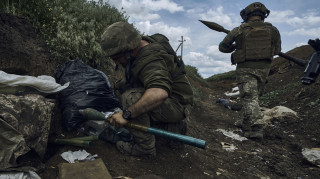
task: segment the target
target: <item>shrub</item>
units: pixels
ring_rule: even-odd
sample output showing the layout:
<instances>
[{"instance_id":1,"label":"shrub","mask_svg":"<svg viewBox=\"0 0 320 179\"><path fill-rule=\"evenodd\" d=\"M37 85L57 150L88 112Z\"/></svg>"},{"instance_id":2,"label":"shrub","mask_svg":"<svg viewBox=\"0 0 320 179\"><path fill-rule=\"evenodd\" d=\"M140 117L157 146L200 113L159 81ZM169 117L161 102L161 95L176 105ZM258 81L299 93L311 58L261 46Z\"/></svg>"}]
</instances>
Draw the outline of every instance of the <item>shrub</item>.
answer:
<instances>
[{"instance_id":1,"label":"shrub","mask_svg":"<svg viewBox=\"0 0 320 179\"><path fill-rule=\"evenodd\" d=\"M203 79L201 75L198 73L198 69L195 67L188 65L185 66L187 76L196 81L199 81L202 86L209 87L209 85L207 81Z\"/></svg>"},{"instance_id":2,"label":"shrub","mask_svg":"<svg viewBox=\"0 0 320 179\"><path fill-rule=\"evenodd\" d=\"M214 75L206 79L206 81L210 82L213 81L228 80L235 80L236 78L235 71L231 71L227 72L219 74Z\"/></svg>"},{"instance_id":3,"label":"shrub","mask_svg":"<svg viewBox=\"0 0 320 179\"><path fill-rule=\"evenodd\" d=\"M41 31L45 40L51 51L56 57L68 59L71 58L80 58L88 64L94 67L104 62L108 63L103 56L101 48L99 44L101 35L106 27L111 24L118 21L127 21L128 19L124 12L120 12L115 8L106 3L101 0L97 2L84 0L22 0L16 1L6 0L6 3L1 3L0 8L1 11L24 17L34 24L34 26Z\"/></svg>"}]
</instances>

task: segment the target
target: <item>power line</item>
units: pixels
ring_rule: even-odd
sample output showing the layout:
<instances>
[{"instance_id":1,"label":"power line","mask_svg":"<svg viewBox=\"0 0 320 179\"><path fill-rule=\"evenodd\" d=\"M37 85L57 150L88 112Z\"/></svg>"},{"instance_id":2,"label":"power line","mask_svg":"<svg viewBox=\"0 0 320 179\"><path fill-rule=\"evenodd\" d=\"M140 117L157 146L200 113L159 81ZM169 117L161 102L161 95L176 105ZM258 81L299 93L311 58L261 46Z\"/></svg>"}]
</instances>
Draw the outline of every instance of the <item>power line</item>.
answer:
<instances>
[{"instance_id":1,"label":"power line","mask_svg":"<svg viewBox=\"0 0 320 179\"><path fill-rule=\"evenodd\" d=\"M183 39L183 36L181 36L181 40L179 40L180 43L176 50L177 53L178 50L180 46L181 48L181 56L180 56L182 60L183 50L183 42L187 41Z\"/></svg>"}]
</instances>

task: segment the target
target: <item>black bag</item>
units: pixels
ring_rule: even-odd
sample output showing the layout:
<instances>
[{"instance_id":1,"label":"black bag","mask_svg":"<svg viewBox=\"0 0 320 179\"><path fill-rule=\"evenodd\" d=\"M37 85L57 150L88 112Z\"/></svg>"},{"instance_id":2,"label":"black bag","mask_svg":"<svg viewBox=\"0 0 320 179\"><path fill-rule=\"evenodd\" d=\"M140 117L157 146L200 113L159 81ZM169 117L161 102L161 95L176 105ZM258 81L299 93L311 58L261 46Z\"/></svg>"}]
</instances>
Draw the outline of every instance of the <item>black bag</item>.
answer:
<instances>
[{"instance_id":1,"label":"black bag","mask_svg":"<svg viewBox=\"0 0 320 179\"><path fill-rule=\"evenodd\" d=\"M121 105L119 101L115 96L111 88L110 83L107 76L102 72L91 67L85 64L80 60L71 60L62 65L57 68L55 72L55 76L57 83L61 84L65 84L66 82L70 82L70 86L59 93L59 97L60 107L62 111L62 117L64 124L68 131L75 129L81 126L85 119L83 117L79 112L79 109L92 108L97 110L106 112L118 107L121 108Z\"/></svg>"}]
</instances>

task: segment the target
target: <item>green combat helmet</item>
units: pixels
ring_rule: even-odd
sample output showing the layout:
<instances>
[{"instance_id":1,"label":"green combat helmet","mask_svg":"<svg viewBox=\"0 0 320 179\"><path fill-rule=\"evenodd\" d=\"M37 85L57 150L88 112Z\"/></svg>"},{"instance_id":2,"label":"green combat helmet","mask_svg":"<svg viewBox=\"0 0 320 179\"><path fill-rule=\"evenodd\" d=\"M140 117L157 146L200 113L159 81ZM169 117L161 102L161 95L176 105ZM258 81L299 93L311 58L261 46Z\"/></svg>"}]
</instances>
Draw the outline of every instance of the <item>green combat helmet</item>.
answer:
<instances>
[{"instance_id":1,"label":"green combat helmet","mask_svg":"<svg viewBox=\"0 0 320 179\"><path fill-rule=\"evenodd\" d=\"M240 12L240 15L244 21L245 22L247 22L248 18L252 16L260 16L262 19L263 20L268 16L270 12L265 6L265 5L259 2L255 2L249 5L244 9Z\"/></svg>"},{"instance_id":2,"label":"green combat helmet","mask_svg":"<svg viewBox=\"0 0 320 179\"><path fill-rule=\"evenodd\" d=\"M101 43L102 51L103 49L105 55L108 57L121 53L125 52L130 51L138 47L141 41L141 37L133 26L133 25L126 22L116 22L108 27L102 35L101 38Z\"/></svg>"}]
</instances>

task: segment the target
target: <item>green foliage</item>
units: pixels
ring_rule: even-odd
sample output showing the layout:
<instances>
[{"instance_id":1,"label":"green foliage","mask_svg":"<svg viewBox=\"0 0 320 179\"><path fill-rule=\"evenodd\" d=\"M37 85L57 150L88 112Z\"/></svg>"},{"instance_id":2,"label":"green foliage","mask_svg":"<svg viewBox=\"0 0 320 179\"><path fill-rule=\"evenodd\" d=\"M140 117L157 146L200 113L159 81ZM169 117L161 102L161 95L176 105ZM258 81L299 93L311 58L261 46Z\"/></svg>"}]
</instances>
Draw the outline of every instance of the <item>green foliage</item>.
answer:
<instances>
[{"instance_id":1,"label":"green foliage","mask_svg":"<svg viewBox=\"0 0 320 179\"><path fill-rule=\"evenodd\" d=\"M219 74L214 75L206 79L209 82L213 81L228 80L235 80L236 78L236 76L235 71L231 71L227 72Z\"/></svg>"},{"instance_id":2,"label":"green foliage","mask_svg":"<svg viewBox=\"0 0 320 179\"><path fill-rule=\"evenodd\" d=\"M189 65L185 65L185 67L187 74L191 77L198 78L202 78L200 74L198 73L198 69L195 67Z\"/></svg>"},{"instance_id":3,"label":"green foliage","mask_svg":"<svg viewBox=\"0 0 320 179\"><path fill-rule=\"evenodd\" d=\"M202 91L198 88L192 85L191 85L193 93L194 105L199 106L200 104L200 102L203 96L201 95L203 95Z\"/></svg>"},{"instance_id":4,"label":"green foliage","mask_svg":"<svg viewBox=\"0 0 320 179\"><path fill-rule=\"evenodd\" d=\"M21 0L17 1L7 0L5 3L1 3L0 10L9 13L27 18L31 22L41 31L52 53L61 58L79 58L86 62L90 65L95 67L105 61L99 42L104 29L111 24L118 21L127 21L128 17L123 12L119 12L116 8L109 5L101 0L99 2L83 0Z\"/></svg>"},{"instance_id":5,"label":"green foliage","mask_svg":"<svg viewBox=\"0 0 320 179\"><path fill-rule=\"evenodd\" d=\"M52 39L52 43L55 44L59 52L64 52L65 55L71 56L74 58L79 58L93 60L89 62L94 66L96 61L92 59L102 59L103 57L101 48L99 43L100 41L100 37L106 27L111 24L118 21L125 21L127 20L122 13L118 13L117 9L111 7L107 4L103 4L101 0L99 3L93 1L86 3L86 0L79 0L75 1L71 1L68 5L71 6L61 12L61 15L58 20L57 29L57 34L56 38ZM98 60L98 64L102 63Z\"/></svg>"},{"instance_id":6,"label":"green foliage","mask_svg":"<svg viewBox=\"0 0 320 179\"><path fill-rule=\"evenodd\" d=\"M316 99L316 100L309 103L306 105L310 108L315 108L319 106L320 104L320 98Z\"/></svg>"},{"instance_id":7,"label":"green foliage","mask_svg":"<svg viewBox=\"0 0 320 179\"><path fill-rule=\"evenodd\" d=\"M272 91L270 92L265 94L258 99L262 102L260 103L267 103L268 101L272 101L278 97L280 95L278 94L284 93L280 90L274 90L276 91Z\"/></svg>"},{"instance_id":8,"label":"green foliage","mask_svg":"<svg viewBox=\"0 0 320 179\"><path fill-rule=\"evenodd\" d=\"M278 97L280 100L280 97L285 95L289 93L288 92L292 89L297 87L300 83L298 82L292 82L294 83L290 83L276 90L272 91L268 93L266 93L259 98L260 102L265 105L270 104L268 103L275 101Z\"/></svg>"},{"instance_id":9,"label":"green foliage","mask_svg":"<svg viewBox=\"0 0 320 179\"><path fill-rule=\"evenodd\" d=\"M56 23L55 19L57 18L54 10L55 6L58 2L58 0L20 0L16 1L12 0L6 0L6 4L5 2L1 7L0 5L0 10L4 12L23 17L27 19L37 28L42 31L45 38L48 38L54 35Z\"/></svg>"},{"instance_id":10,"label":"green foliage","mask_svg":"<svg viewBox=\"0 0 320 179\"><path fill-rule=\"evenodd\" d=\"M201 85L204 86L208 87L209 85L207 81L203 79L199 73L198 74L198 69L195 67L189 65L185 65L186 72L187 76L196 81L200 82Z\"/></svg>"},{"instance_id":11,"label":"green foliage","mask_svg":"<svg viewBox=\"0 0 320 179\"><path fill-rule=\"evenodd\" d=\"M200 86L209 87L209 83L201 77L202 76L198 73L198 69L195 67L188 65L185 66L187 76L193 80L199 83L200 85ZM194 105L196 105L196 106L200 104L200 101L201 99L206 97L199 86L194 86L194 85L191 84L192 90L193 90L194 98Z\"/></svg>"},{"instance_id":12,"label":"green foliage","mask_svg":"<svg viewBox=\"0 0 320 179\"><path fill-rule=\"evenodd\" d=\"M17 7L20 6L20 1L22 0L17 1L13 0L2 0L0 4L0 12L15 14L15 16L18 12L16 11L18 10L22 7Z\"/></svg>"}]
</instances>

